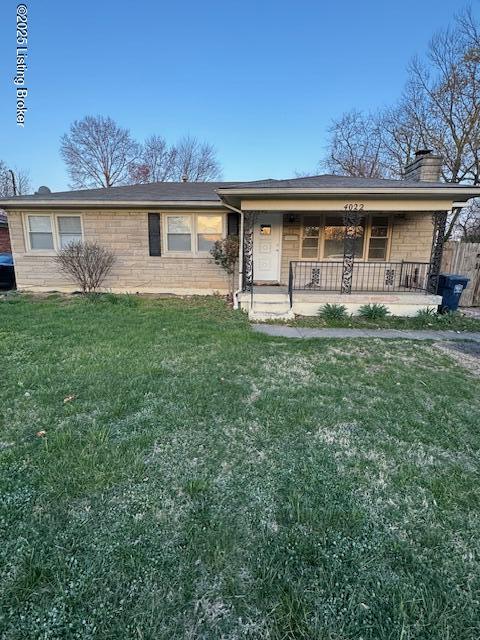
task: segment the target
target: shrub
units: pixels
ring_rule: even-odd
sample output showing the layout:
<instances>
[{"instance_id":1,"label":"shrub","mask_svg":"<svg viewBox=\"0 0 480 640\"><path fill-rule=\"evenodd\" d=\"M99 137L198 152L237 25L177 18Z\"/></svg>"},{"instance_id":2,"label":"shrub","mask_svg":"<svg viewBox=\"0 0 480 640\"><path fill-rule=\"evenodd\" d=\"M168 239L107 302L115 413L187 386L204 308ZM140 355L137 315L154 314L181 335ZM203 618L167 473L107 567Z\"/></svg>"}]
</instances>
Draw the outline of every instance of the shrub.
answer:
<instances>
[{"instance_id":1,"label":"shrub","mask_svg":"<svg viewBox=\"0 0 480 640\"><path fill-rule=\"evenodd\" d=\"M347 308L343 305L327 303L321 307L318 314L322 318L328 320L341 320L347 318Z\"/></svg>"},{"instance_id":2,"label":"shrub","mask_svg":"<svg viewBox=\"0 0 480 640\"><path fill-rule=\"evenodd\" d=\"M83 294L92 293L97 292L99 288L109 273L115 261L114 253L108 249L94 242L72 242L60 251L55 258L55 261L61 271L77 284L80 286Z\"/></svg>"},{"instance_id":3,"label":"shrub","mask_svg":"<svg viewBox=\"0 0 480 640\"><path fill-rule=\"evenodd\" d=\"M359 315L364 318L373 320L382 319L386 317L389 313L388 309L384 304L370 304L362 305L359 310Z\"/></svg>"},{"instance_id":4,"label":"shrub","mask_svg":"<svg viewBox=\"0 0 480 640\"><path fill-rule=\"evenodd\" d=\"M437 317L437 311L435 308L431 307L427 307L426 309L422 309L417 312L416 317L423 320L435 320Z\"/></svg>"},{"instance_id":5,"label":"shrub","mask_svg":"<svg viewBox=\"0 0 480 640\"><path fill-rule=\"evenodd\" d=\"M239 237L234 235L230 235L225 238L215 242L210 252L215 263L222 267L231 277L231 283L230 287L232 299L233 296L236 266L238 261L239 251Z\"/></svg>"}]
</instances>

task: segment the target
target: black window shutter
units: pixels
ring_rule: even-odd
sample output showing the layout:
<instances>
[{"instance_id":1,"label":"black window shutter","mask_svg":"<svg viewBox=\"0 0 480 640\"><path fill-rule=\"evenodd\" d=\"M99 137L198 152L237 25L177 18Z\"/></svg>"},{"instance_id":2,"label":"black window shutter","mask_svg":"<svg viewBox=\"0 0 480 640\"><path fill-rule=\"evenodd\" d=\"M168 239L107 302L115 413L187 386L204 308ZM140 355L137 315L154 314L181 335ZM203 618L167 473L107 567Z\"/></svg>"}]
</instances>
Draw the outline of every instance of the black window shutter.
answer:
<instances>
[{"instance_id":1,"label":"black window shutter","mask_svg":"<svg viewBox=\"0 0 480 640\"><path fill-rule=\"evenodd\" d=\"M160 214L156 213L148 213L148 221L149 243L149 256L160 256L161 254L160 222Z\"/></svg>"},{"instance_id":2,"label":"black window shutter","mask_svg":"<svg viewBox=\"0 0 480 640\"><path fill-rule=\"evenodd\" d=\"M239 235L239 214L235 212L231 211L228 213L227 230L227 235Z\"/></svg>"}]
</instances>

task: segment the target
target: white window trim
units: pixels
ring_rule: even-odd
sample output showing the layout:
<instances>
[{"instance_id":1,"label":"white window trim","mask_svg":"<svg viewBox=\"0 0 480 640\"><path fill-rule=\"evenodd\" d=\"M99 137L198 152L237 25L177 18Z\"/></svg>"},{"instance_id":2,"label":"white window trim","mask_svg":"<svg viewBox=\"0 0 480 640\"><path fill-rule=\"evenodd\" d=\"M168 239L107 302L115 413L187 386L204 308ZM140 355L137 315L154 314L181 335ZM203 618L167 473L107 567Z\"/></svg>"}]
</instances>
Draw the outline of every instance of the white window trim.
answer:
<instances>
[{"instance_id":1,"label":"white window trim","mask_svg":"<svg viewBox=\"0 0 480 640\"><path fill-rule=\"evenodd\" d=\"M318 248L318 254L316 258L302 258L304 233L305 225L305 221L310 217L307 213L302 215L300 221L301 227L300 231L299 258L300 261L322 261L329 262L341 261L341 259L333 260L329 257L325 257L325 229L327 216L344 215L341 213L333 211L332 212L316 213L312 212L312 217L320 215L321 219ZM371 235L372 221L373 217L387 217L388 221L387 242L386 259L378 262L387 262L390 260L393 231L393 218L391 214L386 213L380 212L369 213L365 217L363 252L361 256L356 257L355 260L361 262L373 262L379 260L369 260L368 254L369 250L369 244Z\"/></svg>"},{"instance_id":2,"label":"white window trim","mask_svg":"<svg viewBox=\"0 0 480 640\"><path fill-rule=\"evenodd\" d=\"M393 231L393 217L387 213L383 214L383 212L369 213L368 228L365 235L365 262L389 262L391 255L391 250ZM387 232L386 255L385 260L374 259L370 259L369 255L370 245L370 241L372 234L373 218L383 217L387 219Z\"/></svg>"},{"instance_id":3,"label":"white window trim","mask_svg":"<svg viewBox=\"0 0 480 640\"><path fill-rule=\"evenodd\" d=\"M56 255L60 249L60 237L58 221L58 217L73 217L80 218L82 242L85 238L84 232L83 217L81 213L77 212L51 212L47 213L41 212L29 212L23 214L23 221L24 237L26 252L30 254L52 256ZM29 218L32 217L49 217L51 225L54 249L53 250L41 249L32 249L30 241L30 233Z\"/></svg>"},{"instance_id":4,"label":"white window trim","mask_svg":"<svg viewBox=\"0 0 480 640\"><path fill-rule=\"evenodd\" d=\"M226 236L226 232L227 216L221 212L205 212L198 211L194 212L170 212L161 214L161 233L162 255L169 257L197 257L202 258L211 256L210 252L206 251L198 251L198 245L197 218L199 216L221 217L222 225L221 236L223 240ZM191 222L190 226L191 230L191 251L173 251L168 249L168 217L189 217Z\"/></svg>"}]
</instances>

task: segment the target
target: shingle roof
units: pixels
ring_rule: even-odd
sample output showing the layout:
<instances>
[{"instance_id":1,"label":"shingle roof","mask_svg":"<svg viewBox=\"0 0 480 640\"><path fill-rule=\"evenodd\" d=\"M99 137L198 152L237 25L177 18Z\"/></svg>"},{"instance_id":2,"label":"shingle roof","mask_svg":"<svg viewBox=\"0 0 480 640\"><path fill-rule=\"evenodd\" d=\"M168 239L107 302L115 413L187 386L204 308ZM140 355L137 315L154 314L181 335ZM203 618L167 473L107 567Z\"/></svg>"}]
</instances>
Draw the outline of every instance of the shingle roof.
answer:
<instances>
[{"instance_id":1,"label":"shingle roof","mask_svg":"<svg viewBox=\"0 0 480 640\"><path fill-rule=\"evenodd\" d=\"M2 226L7 224L7 217L6 212L0 209L0 225L2 225Z\"/></svg>"},{"instance_id":2,"label":"shingle roof","mask_svg":"<svg viewBox=\"0 0 480 640\"><path fill-rule=\"evenodd\" d=\"M320 175L282 180L269 179L246 182L163 182L71 191L38 193L32 195L1 199L0 200L33 202L38 201L46 202L50 201L103 202L157 202L221 202L217 190L231 190L260 189L321 189L390 188L413 188L417 189L438 188L447 189L453 187L468 190L472 186L433 182L415 182L402 180L363 178L324 174Z\"/></svg>"},{"instance_id":3,"label":"shingle roof","mask_svg":"<svg viewBox=\"0 0 480 640\"><path fill-rule=\"evenodd\" d=\"M90 200L110 202L115 201L138 201L142 200L149 201L204 201L221 200L215 191L220 187L232 186L236 183L212 182L159 182L155 183L119 186L108 188L86 189L73 191L42 193L26 196L18 196L18 199L35 201L39 200L46 201L65 200L86 201Z\"/></svg>"},{"instance_id":4,"label":"shingle roof","mask_svg":"<svg viewBox=\"0 0 480 640\"><path fill-rule=\"evenodd\" d=\"M222 188L252 188L297 189L310 188L314 189L331 188L386 188L390 187L395 188L409 188L416 187L432 188L443 187L448 188L466 186L456 184L437 182L417 182L399 179L367 178L346 176L330 174L319 175L282 180L274 180L270 179L251 183L247 182L243 183L236 183L232 186Z\"/></svg>"}]
</instances>

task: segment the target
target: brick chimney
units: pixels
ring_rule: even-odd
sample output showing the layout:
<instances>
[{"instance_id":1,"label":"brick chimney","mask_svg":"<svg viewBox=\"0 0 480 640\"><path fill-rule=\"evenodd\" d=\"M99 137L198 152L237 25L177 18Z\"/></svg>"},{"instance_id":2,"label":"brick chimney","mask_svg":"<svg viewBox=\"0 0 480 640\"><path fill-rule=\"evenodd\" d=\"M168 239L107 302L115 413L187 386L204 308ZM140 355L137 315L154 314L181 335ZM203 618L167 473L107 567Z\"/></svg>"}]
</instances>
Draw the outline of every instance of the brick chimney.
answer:
<instances>
[{"instance_id":1,"label":"brick chimney","mask_svg":"<svg viewBox=\"0 0 480 640\"><path fill-rule=\"evenodd\" d=\"M422 181L435 182L439 182L440 180L442 165L442 157L435 155L431 150L425 149L423 150L419 150L415 153L415 157L413 161L406 165L404 172L404 179L408 181L413 181L417 182Z\"/></svg>"}]
</instances>

